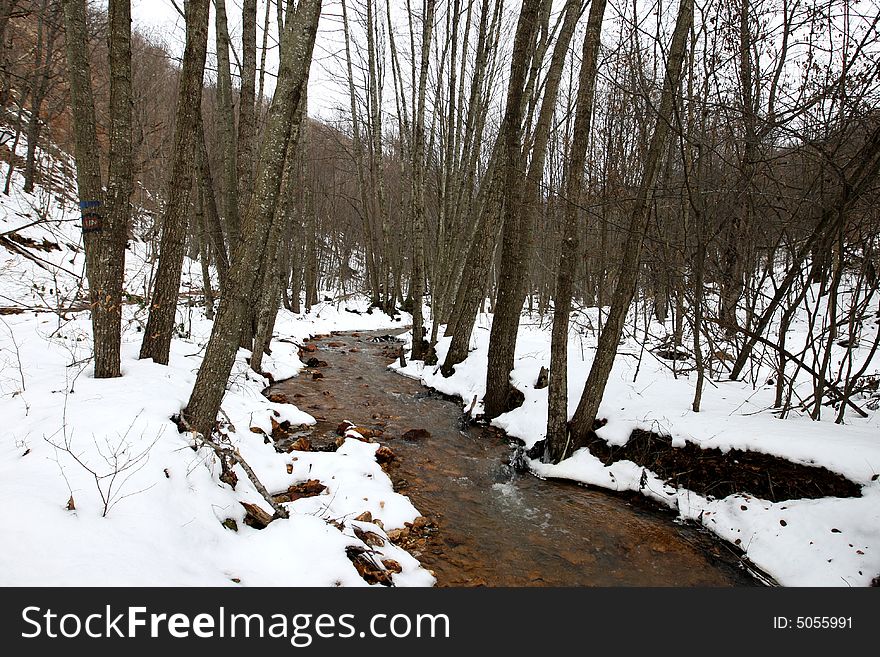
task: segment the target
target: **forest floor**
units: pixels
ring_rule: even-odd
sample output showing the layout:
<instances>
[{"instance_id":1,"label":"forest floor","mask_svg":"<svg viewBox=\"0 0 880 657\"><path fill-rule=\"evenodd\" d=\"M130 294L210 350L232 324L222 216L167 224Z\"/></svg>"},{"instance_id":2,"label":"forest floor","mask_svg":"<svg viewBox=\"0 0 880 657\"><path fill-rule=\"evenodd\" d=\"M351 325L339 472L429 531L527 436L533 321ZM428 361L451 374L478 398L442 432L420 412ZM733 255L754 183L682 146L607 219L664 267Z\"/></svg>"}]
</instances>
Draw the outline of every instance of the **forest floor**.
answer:
<instances>
[{"instance_id":1,"label":"forest floor","mask_svg":"<svg viewBox=\"0 0 880 657\"><path fill-rule=\"evenodd\" d=\"M569 480L604 489L639 492L674 511L681 519L695 521L743 551L750 561L782 585L868 586L880 576L880 417L875 405L866 418L849 416L845 425L834 424L834 411L828 408L822 422L794 413L784 421L772 414L773 384L713 380L705 389L702 413L691 411L695 377L682 362L674 373L671 364L631 337L621 345L599 415L608 423L597 431L592 444L554 466L525 456L529 469L540 477ZM549 366L550 328L524 316L520 328L512 384L523 393L523 404L490 423L522 442L526 453L545 437L547 390L535 388L540 369ZM459 397L464 408L479 416L485 383L490 317L482 314L472 336L470 353L449 378L444 378L437 367L411 361L403 369L396 363L390 367L447 395ZM573 413L586 380L596 342L595 336L584 330L574 332L569 343L569 414ZM441 337L437 352L442 363L450 341Z\"/></svg>"}]
</instances>

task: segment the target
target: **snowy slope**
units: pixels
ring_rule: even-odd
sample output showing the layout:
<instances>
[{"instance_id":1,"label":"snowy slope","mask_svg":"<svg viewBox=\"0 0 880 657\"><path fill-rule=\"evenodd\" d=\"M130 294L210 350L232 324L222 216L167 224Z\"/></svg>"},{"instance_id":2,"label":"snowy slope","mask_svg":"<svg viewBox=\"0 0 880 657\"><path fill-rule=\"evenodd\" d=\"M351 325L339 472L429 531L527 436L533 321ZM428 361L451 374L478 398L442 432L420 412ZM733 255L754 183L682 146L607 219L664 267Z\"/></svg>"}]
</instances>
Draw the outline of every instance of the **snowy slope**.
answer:
<instances>
[{"instance_id":1,"label":"snowy slope","mask_svg":"<svg viewBox=\"0 0 880 657\"><path fill-rule=\"evenodd\" d=\"M21 192L21 178L15 173L10 196L0 196L0 234L16 244L0 243L0 441L0 506L5 510L0 532L0 585L160 585L367 586L345 553L348 546L368 547L354 534L355 518L367 510L390 531L419 516L407 497L397 494L373 455L378 446L349 438L337 452L278 454L259 431L270 433L272 420L308 425L315 419L291 405L270 403L261 393L269 381L247 369L247 351L240 350L222 408L230 439L273 494L308 479L318 479L328 488L320 494L286 504L292 515L259 531L244 524L243 501L269 508L238 465L236 489L219 480L220 468L212 452L194 449L190 434L180 434L170 419L187 401L211 327L200 308L182 301L178 311L178 337L173 342L169 367L136 359L146 315L142 300L154 265L144 243L132 238L127 252L126 289L130 296L123 315L122 378L96 380L89 364L91 341L88 313L83 311L83 252L72 192L54 194L38 187L33 195ZM347 313L335 306L322 303L307 316L279 315L277 331L292 342L337 328L363 330L393 325L387 316ZM373 557L398 561L402 571L392 577L395 585L431 585L435 579L411 556L386 540ZM277 341L263 367L277 379L292 376L302 367L295 344ZM200 266L187 258L181 291L201 291ZM59 176L72 170L68 162L58 164ZM222 526L229 518L237 524L237 532ZM369 529L384 538L384 529L371 523Z\"/></svg>"}]
</instances>

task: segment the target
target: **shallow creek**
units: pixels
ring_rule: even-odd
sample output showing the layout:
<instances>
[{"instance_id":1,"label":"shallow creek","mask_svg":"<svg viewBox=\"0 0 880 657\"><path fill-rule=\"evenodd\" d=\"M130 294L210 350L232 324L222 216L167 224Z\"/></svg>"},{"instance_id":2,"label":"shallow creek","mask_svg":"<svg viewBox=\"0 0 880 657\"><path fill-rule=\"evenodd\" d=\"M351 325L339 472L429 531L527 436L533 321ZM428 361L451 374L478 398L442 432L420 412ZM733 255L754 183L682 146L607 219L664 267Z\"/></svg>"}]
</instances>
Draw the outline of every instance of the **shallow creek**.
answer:
<instances>
[{"instance_id":1,"label":"shallow creek","mask_svg":"<svg viewBox=\"0 0 880 657\"><path fill-rule=\"evenodd\" d=\"M730 586L755 584L731 549L702 530L675 522L674 516L632 496L617 495L565 482L547 481L515 472L508 464L511 452L509 441L497 430L470 426L463 422L461 404L433 393L419 383L387 369L399 346L381 339L387 332L333 334L310 342L318 349L306 355L327 363L273 386L269 392L282 392L293 403L318 419L318 424L292 437L307 435L317 446L334 440L337 425L344 420L384 432L375 439L391 448L398 457L388 471L398 491L409 496L417 508L439 527L416 557L436 574L439 586L623 586ZM408 429L426 429L431 436L411 441L400 438ZM314 378L310 372L319 372L324 378Z\"/></svg>"}]
</instances>

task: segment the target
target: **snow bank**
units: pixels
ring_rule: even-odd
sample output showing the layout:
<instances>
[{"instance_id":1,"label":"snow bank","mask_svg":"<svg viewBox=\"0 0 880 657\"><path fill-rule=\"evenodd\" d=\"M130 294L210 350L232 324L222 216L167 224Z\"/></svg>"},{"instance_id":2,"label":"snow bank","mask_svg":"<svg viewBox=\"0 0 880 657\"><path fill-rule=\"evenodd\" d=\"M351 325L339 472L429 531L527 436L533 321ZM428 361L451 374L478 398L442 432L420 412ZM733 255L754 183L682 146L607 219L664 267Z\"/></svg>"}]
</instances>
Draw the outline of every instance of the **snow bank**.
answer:
<instances>
[{"instance_id":1,"label":"snow bank","mask_svg":"<svg viewBox=\"0 0 880 657\"><path fill-rule=\"evenodd\" d=\"M784 585L869 585L880 569L880 412L871 410L866 420L849 414L846 425L833 424L833 415L820 422L796 416L781 421L770 413L774 392L772 384L753 388L749 383L724 381L707 384L700 414L690 410L696 377L674 376L667 362L642 349L637 342L628 338L620 347L599 414L609 422L596 433L611 444L624 444L635 427L671 436L677 445L686 440L706 448L751 450L777 456L801 464L823 466L862 485L862 498L797 500L775 503L736 495L712 501L687 490L676 490L631 461L618 461L607 467L584 448L555 466L531 459L530 466L537 476L568 479L616 491L638 491L679 512L680 517L697 522L743 550L748 559ZM541 366L549 368L550 328L524 317L519 331L512 383L525 395L523 405L491 422L530 447L546 435L547 391L534 388ZM437 366L425 368L421 362L410 361L404 369L393 363L390 367L444 393L459 396L467 410L477 398L474 414L482 411L491 316L481 315L472 334L469 356L445 379ZM596 343L595 335L573 330L569 345L569 417L574 413L591 365ZM440 338L437 349L441 364L449 347L450 338ZM793 343L798 337L796 326L789 338ZM862 341L870 344L873 334Z\"/></svg>"},{"instance_id":2,"label":"snow bank","mask_svg":"<svg viewBox=\"0 0 880 657\"><path fill-rule=\"evenodd\" d=\"M55 586L251 585L256 586L367 586L345 553L348 546L368 547L354 534L355 517L367 510L390 531L420 515L407 498L394 492L390 480L374 460L376 446L348 439L336 453L277 453L261 431L269 433L272 419L307 425L315 419L291 405L270 403L261 393L269 380L248 370L245 349L238 353L221 412L231 440L273 494L308 479L319 479L327 488L320 495L289 502L290 520L277 520L261 531L245 525L243 501L269 508L238 465L236 490L219 480L220 468L212 452L194 449L190 434L180 434L170 420L187 402L211 328L200 306L184 301L179 307L169 367L136 359L146 315L143 299L155 262L142 243L132 239L127 252L126 283L128 301L123 314L122 378L95 380L90 364L91 334L88 313L82 311L84 256L73 202L38 189L34 195L22 193L17 173L10 197L0 196L0 232L26 243L21 249L0 247L0 506L3 516L0 545L0 585ZM308 315L279 314L272 356L264 359L264 369L278 379L294 376L302 366L295 345L309 335L339 329L366 330L401 325L380 313L366 314L366 300L354 298L342 302L317 304ZM435 579L410 554L386 541L374 558L397 560L403 571L393 575L394 585L432 585ZM200 264L185 260L182 289L194 303L201 292ZM372 523L368 529L385 539L384 530ZM237 531L223 527L226 520L236 521Z\"/></svg>"}]
</instances>

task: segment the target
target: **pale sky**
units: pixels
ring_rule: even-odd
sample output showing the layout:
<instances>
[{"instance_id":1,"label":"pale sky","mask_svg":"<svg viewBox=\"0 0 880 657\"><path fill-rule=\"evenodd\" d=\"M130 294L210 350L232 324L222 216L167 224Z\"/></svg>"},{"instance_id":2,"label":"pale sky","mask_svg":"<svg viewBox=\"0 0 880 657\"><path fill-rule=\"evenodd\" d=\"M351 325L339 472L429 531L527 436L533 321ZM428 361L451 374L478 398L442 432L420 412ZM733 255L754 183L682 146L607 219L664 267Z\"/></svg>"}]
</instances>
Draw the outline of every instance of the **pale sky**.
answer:
<instances>
[{"instance_id":1,"label":"pale sky","mask_svg":"<svg viewBox=\"0 0 880 657\"><path fill-rule=\"evenodd\" d=\"M316 117L330 118L335 108L348 104L347 96L342 88L331 80L330 70L339 70L334 56L336 48L332 45L339 40L334 35L339 31L340 9L336 0L325 0L309 84L309 114ZM178 57L182 56L185 40L185 24L171 0L132 0L132 16L135 27L153 35L156 39L161 41ZM241 28L241 0L227 0L227 17L232 44L239 43ZM271 7L267 59L267 70L274 72L277 68L277 25L275 20L276 10L273 2ZM207 67L212 70L215 65L215 43L213 1L209 26L209 39ZM259 67L265 5L264 0L258 0L257 19L257 63ZM266 95L271 97L275 79L267 74L265 82ZM233 77L238 73L235 59L231 58ZM177 5L183 8L183 0L177 0ZM214 77L211 71L208 77Z\"/></svg>"}]
</instances>

